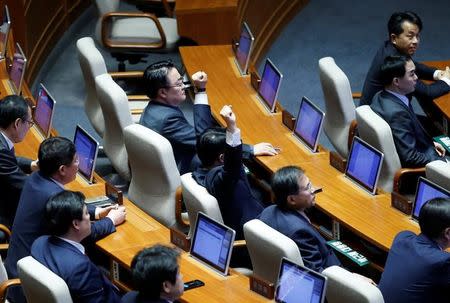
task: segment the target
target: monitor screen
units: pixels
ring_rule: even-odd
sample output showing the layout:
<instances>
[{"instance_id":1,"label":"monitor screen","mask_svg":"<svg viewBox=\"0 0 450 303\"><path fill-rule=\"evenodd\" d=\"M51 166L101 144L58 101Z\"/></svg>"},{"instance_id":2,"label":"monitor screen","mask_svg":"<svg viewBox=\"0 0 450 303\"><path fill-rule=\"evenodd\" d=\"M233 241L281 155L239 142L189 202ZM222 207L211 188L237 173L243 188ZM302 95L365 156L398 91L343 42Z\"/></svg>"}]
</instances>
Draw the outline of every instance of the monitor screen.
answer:
<instances>
[{"instance_id":1,"label":"monitor screen","mask_svg":"<svg viewBox=\"0 0 450 303\"><path fill-rule=\"evenodd\" d=\"M199 211L197 218L195 229L193 234L190 252L192 256L213 268L222 274L227 276L235 235L235 231L228 227L212 219Z\"/></svg>"},{"instance_id":2,"label":"monitor screen","mask_svg":"<svg viewBox=\"0 0 450 303\"><path fill-rule=\"evenodd\" d=\"M50 135L52 125L52 121L55 105L55 100L49 93L42 83L41 83L39 87L38 92L36 99L36 107L34 111L34 115L33 119L44 138L48 138Z\"/></svg>"},{"instance_id":3,"label":"monitor screen","mask_svg":"<svg viewBox=\"0 0 450 303\"><path fill-rule=\"evenodd\" d=\"M276 101L279 90L283 76L280 72L271 61L270 59L267 59L265 64L263 73L259 87L258 92L262 98L265 104L271 112L275 112Z\"/></svg>"},{"instance_id":4,"label":"monitor screen","mask_svg":"<svg viewBox=\"0 0 450 303\"><path fill-rule=\"evenodd\" d=\"M305 267L295 263L285 258L283 258L281 262L275 298L275 302L292 303L320 303L324 302L326 290L327 280L325 276Z\"/></svg>"},{"instance_id":5,"label":"monitor screen","mask_svg":"<svg viewBox=\"0 0 450 303\"><path fill-rule=\"evenodd\" d=\"M425 203L431 199L436 198L450 198L450 192L425 178L420 177L418 181L416 193L413 207L412 216L414 219L418 219L420 211L422 207Z\"/></svg>"},{"instance_id":6,"label":"monitor screen","mask_svg":"<svg viewBox=\"0 0 450 303\"><path fill-rule=\"evenodd\" d=\"M19 44L17 43L16 42L16 47L14 52L12 64L9 72L9 76L13 87L13 90L15 94L20 95L26 66L27 60Z\"/></svg>"},{"instance_id":7,"label":"monitor screen","mask_svg":"<svg viewBox=\"0 0 450 303\"><path fill-rule=\"evenodd\" d=\"M92 183L95 168L95 164L98 152L99 143L88 133L80 126L78 124L75 131L74 142L76 150L79 160L79 172L83 178Z\"/></svg>"},{"instance_id":8,"label":"monitor screen","mask_svg":"<svg viewBox=\"0 0 450 303\"><path fill-rule=\"evenodd\" d=\"M5 57L6 52L9 33L11 22L9 12L7 5L4 6L3 14L2 23L0 26L0 59Z\"/></svg>"},{"instance_id":9,"label":"monitor screen","mask_svg":"<svg viewBox=\"0 0 450 303\"><path fill-rule=\"evenodd\" d=\"M322 111L309 100L305 97L303 97L300 106L294 129L294 134L314 152L316 152L323 123L325 113Z\"/></svg>"},{"instance_id":10,"label":"monitor screen","mask_svg":"<svg viewBox=\"0 0 450 303\"><path fill-rule=\"evenodd\" d=\"M384 156L381 152L377 150L361 139L355 136L349 153L345 175L354 181L372 194L375 194L378 180Z\"/></svg>"},{"instance_id":11,"label":"monitor screen","mask_svg":"<svg viewBox=\"0 0 450 303\"><path fill-rule=\"evenodd\" d=\"M254 41L254 37L251 32L246 22L244 22L242 28L239 41L239 44L236 50L236 60L238 64L239 69L242 75L247 74L248 69L248 65Z\"/></svg>"}]
</instances>

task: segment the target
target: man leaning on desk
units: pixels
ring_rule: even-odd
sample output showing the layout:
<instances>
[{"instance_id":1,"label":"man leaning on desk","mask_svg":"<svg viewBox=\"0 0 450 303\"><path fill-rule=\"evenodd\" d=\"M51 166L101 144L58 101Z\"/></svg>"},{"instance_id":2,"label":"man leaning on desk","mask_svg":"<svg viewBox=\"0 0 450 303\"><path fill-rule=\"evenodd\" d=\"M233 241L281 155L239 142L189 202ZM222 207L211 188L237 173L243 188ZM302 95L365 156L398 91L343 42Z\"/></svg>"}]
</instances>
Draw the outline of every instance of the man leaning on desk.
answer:
<instances>
[{"instance_id":1,"label":"man leaning on desk","mask_svg":"<svg viewBox=\"0 0 450 303\"><path fill-rule=\"evenodd\" d=\"M148 104L143 113L139 123L153 130L168 139L172 146L176 163L181 175L194 170L201 164L196 155L196 142L199 135L208 128L214 125L214 121L211 115L211 111L206 92L206 86L208 79L207 74L202 71L196 72L191 76L197 91L195 95L193 110L194 118L194 127L190 125L179 107L182 102L186 99L185 89L187 88L183 82L183 78L172 62L168 61L162 61L150 65L144 72L144 80L146 84L147 94L151 100ZM243 146L245 154L260 155L270 155L271 145L267 143L260 143L253 146L245 145Z\"/></svg>"},{"instance_id":2,"label":"man leaning on desk","mask_svg":"<svg viewBox=\"0 0 450 303\"><path fill-rule=\"evenodd\" d=\"M381 77L381 67L386 56L397 55L413 56L419 46L420 38L420 32L422 29L422 22L419 16L413 12L407 11L405 12L395 12L389 19L388 24L389 40L385 41L374 57L364 83L361 100L361 105L370 105L373 97L377 92L383 89L383 85ZM429 111L432 104L431 100L450 92L450 71L448 68L444 71L433 68L415 61L416 71L418 79L414 94L425 111ZM420 80L437 80L430 84L425 84Z\"/></svg>"}]
</instances>

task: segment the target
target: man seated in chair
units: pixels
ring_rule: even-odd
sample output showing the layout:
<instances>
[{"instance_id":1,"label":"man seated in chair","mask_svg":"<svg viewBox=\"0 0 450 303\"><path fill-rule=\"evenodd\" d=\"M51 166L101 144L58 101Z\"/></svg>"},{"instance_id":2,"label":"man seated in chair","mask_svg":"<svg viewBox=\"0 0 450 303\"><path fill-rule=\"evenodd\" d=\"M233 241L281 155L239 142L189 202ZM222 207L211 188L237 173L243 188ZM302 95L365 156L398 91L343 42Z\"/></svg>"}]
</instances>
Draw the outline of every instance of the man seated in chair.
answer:
<instances>
[{"instance_id":1,"label":"man seated in chair","mask_svg":"<svg viewBox=\"0 0 450 303\"><path fill-rule=\"evenodd\" d=\"M450 246L450 199L435 198L423 205L419 214L420 235L417 235L410 231L402 231L395 238L391 247L380 282L379 287L386 303L427 302L440 303L449 302L450 294L450 254L446 251Z\"/></svg>"},{"instance_id":2,"label":"man seated in chair","mask_svg":"<svg viewBox=\"0 0 450 303\"><path fill-rule=\"evenodd\" d=\"M330 266L336 265L340 266L341 264L331 248L327 245L325 240L313 226L304 211L314 206L315 202L315 194L316 190L312 185L309 179L301 168L296 166L288 166L280 169L273 174L271 183L276 205L272 205L264 209L259 218L261 221L295 241L298 246L301 255L305 266L309 268L320 272Z\"/></svg>"},{"instance_id":3,"label":"man seated in chair","mask_svg":"<svg viewBox=\"0 0 450 303\"><path fill-rule=\"evenodd\" d=\"M29 106L23 97L15 95L11 95L3 98L0 102L0 190L1 194L0 213L0 223L5 225L11 228L14 218L22 189L28 174L38 169L37 161L15 156L14 144L23 141L28 131L33 126L31 110Z\"/></svg>"},{"instance_id":4,"label":"man seated in chair","mask_svg":"<svg viewBox=\"0 0 450 303\"><path fill-rule=\"evenodd\" d=\"M48 233L45 217L45 206L50 197L64 190L64 186L75 179L78 169L78 158L73 142L66 138L58 137L52 137L43 141L39 147L38 156L40 170L33 173L26 181L20 199L12 230L12 234L5 264L9 277L14 278L18 277L16 264L18 260L29 255L32 243L40 236ZM88 208L92 220L100 219L92 223L92 231L87 240L92 242L105 236L115 231L115 225L121 224L125 219L125 207L116 208L112 207L102 208L90 206ZM11 297L13 302L24 302L25 299L20 287L8 290L8 297Z\"/></svg>"},{"instance_id":5,"label":"man seated in chair","mask_svg":"<svg viewBox=\"0 0 450 303\"><path fill-rule=\"evenodd\" d=\"M63 191L49 199L46 205L46 221L49 227L49 235L42 236L35 240L31 248L31 256L62 278L66 283L68 287L72 298L74 302L120 302L120 297L118 289L105 277L97 266L90 261L89 257L85 255L85 248L80 242L91 234L91 223L86 204L84 203L85 197L81 192Z\"/></svg>"},{"instance_id":6,"label":"man seated in chair","mask_svg":"<svg viewBox=\"0 0 450 303\"><path fill-rule=\"evenodd\" d=\"M221 128L211 128L207 130L200 136L197 146L198 155L202 163L202 167L193 172L193 177L200 185L205 187L218 201L219 207L225 224L236 231L236 239L243 239L243 225L248 221L257 217L263 209L263 205L253 194L242 163L242 145L240 131L236 123L236 117L230 106L225 105L222 109L220 114L226 123L226 131ZM277 153L273 147L269 152L274 155Z\"/></svg>"},{"instance_id":7,"label":"man seated in chair","mask_svg":"<svg viewBox=\"0 0 450 303\"><path fill-rule=\"evenodd\" d=\"M414 91L417 83L417 76L414 62L410 58L403 56L389 56L385 60L381 68L381 72L384 89L375 95L370 106L373 110L387 122L391 128L394 142L402 167L421 167L434 160L444 159L445 149L438 143L433 141L431 137L420 122L412 109L410 99L406 96Z\"/></svg>"},{"instance_id":8,"label":"man seated in chair","mask_svg":"<svg viewBox=\"0 0 450 303\"><path fill-rule=\"evenodd\" d=\"M155 303L174 302L182 296L184 289L183 277L180 271L178 261L179 253L173 248L160 245L156 245L152 247L143 249L133 259L131 263L131 269L133 282L137 291L132 291L123 296L121 303Z\"/></svg>"},{"instance_id":9,"label":"man seated in chair","mask_svg":"<svg viewBox=\"0 0 450 303\"><path fill-rule=\"evenodd\" d=\"M200 164L196 156L196 143L197 137L205 130L214 124L206 92L207 74L201 71L195 73L191 76L197 91L195 97L193 109L195 127L189 124L179 106L186 99L185 88L182 77L174 64L169 61L161 61L151 65L144 71L144 80L146 83L147 95L151 100L148 104L143 113L139 123L153 130L168 139L172 146L176 163L181 174L192 171ZM267 143L260 143L253 146L244 145L244 149L247 154L260 155L267 155L271 145Z\"/></svg>"}]
</instances>

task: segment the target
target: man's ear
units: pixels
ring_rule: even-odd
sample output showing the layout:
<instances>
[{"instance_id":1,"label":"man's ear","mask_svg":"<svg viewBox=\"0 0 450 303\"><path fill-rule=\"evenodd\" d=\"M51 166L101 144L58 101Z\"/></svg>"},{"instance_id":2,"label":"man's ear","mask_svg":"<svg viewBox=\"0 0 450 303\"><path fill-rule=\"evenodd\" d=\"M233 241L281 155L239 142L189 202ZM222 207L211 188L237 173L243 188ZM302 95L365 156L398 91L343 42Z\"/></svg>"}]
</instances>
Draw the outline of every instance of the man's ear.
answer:
<instances>
[{"instance_id":1,"label":"man's ear","mask_svg":"<svg viewBox=\"0 0 450 303\"><path fill-rule=\"evenodd\" d=\"M158 91L157 95L158 95L162 98L166 98L167 96L167 92L166 88L160 88Z\"/></svg>"},{"instance_id":2,"label":"man's ear","mask_svg":"<svg viewBox=\"0 0 450 303\"><path fill-rule=\"evenodd\" d=\"M443 233L444 238L446 239L447 243L450 243L450 227L449 227L445 229Z\"/></svg>"},{"instance_id":3,"label":"man's ear","mask_svg":"<svg viewBox=\"0 0 450 303\"><path fill-rule=\"evenodd\" d=\"M221 153L218 158L219 162L223 164L224 162L224 153Z\"/></svg>"},{"instance_id":4,"label":"man's ear","mask_svg":"<svg viewBox=\"0 0 450 303\"><path fill-rule=\"evenodd\" d=\"M162 284L162 287L161 291L165 293L170 293L172 285L173 284L168 281L164 281Z\"/></svg>"},{"instance_id":5,"label":"man's ear","mask_svg":"<svg viewBox=\"0 0 450 303\"><path fill-rule=\"evenodd\" d=\"M390 33L390 39L391 43L395 45L396 43L395 39L397 38L397 35L392 33L391 35Z\"/></svg>"},{"instance_id":6,"label":"man's ear","mask_svg":"<svg viewBox=\"0 0 450 303\"><path fill-rule=\"evenodd\" d=\"M80 227L79 226L80 221L78 220L72 220L72 226L75 230L79 230Z\"/></svg>"},{"instance_id":7,"label":"man's ear","mask_svg":"<svg viewBox=\"0 0 450 303\"><path fill-rule=\"evenodd\" d=\"M19 124L21 120L21 118L18 118L14 120L14 127L17 128L19 127Z\"/></svg>"},{"instance_id":8,"label":"man's ear","mask_svg":"<svg viewBox=\"0 0 450 303\"><path fill-rule=\"evenodd\" d=\"M394 77L392 81L392 84L397 87L399 83L399 78L398 77Z\"/></svg>"}]
</instances>

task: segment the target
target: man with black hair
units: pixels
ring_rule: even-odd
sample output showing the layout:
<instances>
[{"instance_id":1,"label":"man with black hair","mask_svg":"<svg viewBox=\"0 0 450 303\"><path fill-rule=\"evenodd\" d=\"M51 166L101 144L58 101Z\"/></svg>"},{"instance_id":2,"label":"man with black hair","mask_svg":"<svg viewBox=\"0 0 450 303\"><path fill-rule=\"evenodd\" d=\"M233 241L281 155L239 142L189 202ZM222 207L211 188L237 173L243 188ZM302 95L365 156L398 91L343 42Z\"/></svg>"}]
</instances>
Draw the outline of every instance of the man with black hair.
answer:
<instances>
[{"instance_id":1,"label":"man with black hair","mask_svg":"<svg viewBox=\"0 0 450 303\"><path fill-rule=\"evenodd\" d=\"M379 286L386 303L403 303L426 302L441 303L448 302L450 297L450 254L446 251L450 246L450 199L435 198L423 205L419 214L419 222L421 233L417 235L410 231L402 231L395 238L389 252Z\"/></svg>"},{"instance_id":2,"label":"man with black hair","mask_svg":"<svg viewBox=\"0 0 450 303\"><path fill-rule=\"evenodd\" d=\"M410 58L403 56L389 56L385 59L381 69L381 79L385 89L377 93L374 97L371 106L372 110L384 119L389 125L392 131L393 138L399 158L403 167L421 167L432 161L442 159L445 154L445 149L438 143L433 141L431 137L419 121L411 107L410 101L407 95L414 92L417 83L417 78L415 64Z\"/></svg>"},{"instance_id":3,"label":"man with black hair","mask_svg":"<svg viewBox=\"0 0 450 303\"><path fill-rule=\"evenodd\" d=\"M16 265L18 260L30 254L30 248L35 239L42 235L49 233L47 223L45 219L45 205L50 197L64 190L64 186L73 181L76 177L79 162L73 142L66 138L58 137L52 137L43 141L39 147L38 156L40 170L35 172L26 180L20 199L12 229L13 231L10 242L7 257L5 263L9 278L17 278L17 269ZM121 207L116 210L114 207L98 208L90 206L88 208L92 220L100 219L92 223L92 231L88 239L94 241L103 237L115 231L115 225L121 224L125 219L125 208ZM24 298L20 288L19 290L8 291L8 296L12 296L14 302L22 302Z\"/></svg>"},{"instance_id":4,"label":"man with black hair","mask_svg":"<svg viewBox=\"0 0 450 303\"><path fill-rule=\"evenodd\" d=\"M276 205L272 205L264 209L259 218L263 222L293 240L297 244L305 266L309 268L320 272L330 266L336 265L340 266L341 264L331 248L327 246L326 241L312 225L304 210L314 207L316 190L312 185L309 179L301 168L296 166L287 166L280 169L273 174L271 183Z\"/></svg>"},{"instance_id":5,"label":"man with black hair","mask_svg":"<svg viewBox=\"0 0 450 303\"><path fill-rule=\"evenodd\" d=\"M420 39L420 33L422 29L422 21L418 15L410 11L404 12L395 12L390 18L387 25L388 29L389 38L376 53L366 77L362 92L361 105L370 105L373 97L377 92L383 89L383 85L381 77L381 67L386 57L394 55L397 56L401 55L410 57L414 55L419 45ZM446 71L436 69L414 61L418 78L416 89L414 93L424 110L429 112L432 105L432 99L442 96L450 91L450 71L447 66ZM419 80L437 80L430 84L426 84Z\"/></svg>"},{"instance_id":6,"label":"man with black hair","mask_svg":"<svg viewBox=\"0 0 450 303\"><path fill-rule=\"evenodd\" d=\"M179 254L175 249L160 245L155 246L141 250L133 259L131 264L132 280L137 291L130 292L123 296L121 303L170 303L180 298L184 291L183 275L180 272L178 261Z\"/></svg>"},{"instance_id":7,"label":"man with black hair","mask_svg":"<svg viewBox=\"0 0 450 303\"><path fill-rule=\"evenodd\" d=\"M91 229L90 215L84 202L85 198L83 194L79 192L66 191L64 190L49 199L46 205L45 215L49 228L49 235L42 236L36 239L31 248L31 256L62 278L68 286L73 302L120 302L120 297L118 289L104 276L97 266L90 261L89 257L85 255L85 248L80 242L91 234Z\"/></svg>"},{"instance_id":8,"label":"man with black hair","mask_svg":"<svg viewBox=\"0 0 450 303\"><path fill-rule=\"evenodd\" d=\"M0 193L0 223L5 225L11 228L14 218L22 189L28 174L38 169L37 161L15 156L14 144L22 141L33 124L32 119L31 110L28 104L23 97L15 95L10 95L0 100Z\"/></svg>"},{"instance_id":9,"label":"man with black hair","mask_svg":"<svg viewBox=\"0 0 450 303\"><path fill-rule=\"evenodd\" d=\"M182 77L177 69L171 61L161 61L151 65L144 71L144 81L146 82L147 94L151 100L148 104L143 113L139 123L153 130L168 139L172 146L175 158L180 174L192 171L200 164L196 156L196 143L197 137L205 130L214 124L206 92L207 74L202 71L198 71L191 76L197 91L195 97L193 109L194 117L194 127L189 124L179 106L186 99L185 88ZM269 143L258 143L254 147L248 146L244 146L246 153L257 155L269 155L272 147Z\"/></svg>"},{"instance_id":10,"label":"man with black hair","mask_svg":"<svg viewBox=\"0 0 450 303\"><path fill-rule=\"evenodd\" d=\"M248 221L257 217L263 209L263 204L253 194L246 174L242 162L242 145L240 131L236 123L236 117L230 106L227 105L222 108L220 114L227 126L226 131L221 128L211 128L207 130L200 136L197 146L198 156L202 162L202 166L193 172L193 178L218 200L219 207L225 224L236 231L236 239L243 239L243 225ZM276 154L275 149L272 153Z\"/></svg>"}]
</instances>

